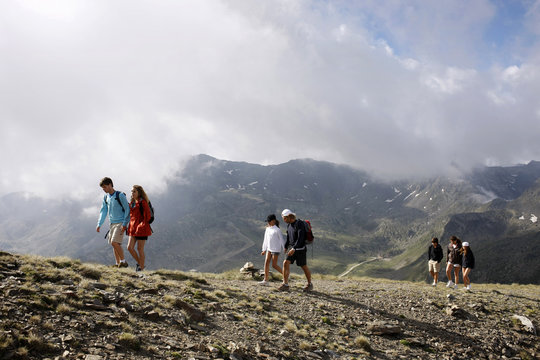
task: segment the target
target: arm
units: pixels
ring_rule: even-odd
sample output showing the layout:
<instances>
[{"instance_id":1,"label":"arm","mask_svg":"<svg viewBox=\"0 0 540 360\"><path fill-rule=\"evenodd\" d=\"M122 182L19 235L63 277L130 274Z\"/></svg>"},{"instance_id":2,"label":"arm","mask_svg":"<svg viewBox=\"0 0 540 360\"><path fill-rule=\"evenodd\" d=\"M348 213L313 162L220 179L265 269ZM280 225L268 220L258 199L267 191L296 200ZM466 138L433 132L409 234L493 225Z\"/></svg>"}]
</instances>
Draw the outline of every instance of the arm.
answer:
<instances>
[{"instance_id":1,"label":"arm","mask_svg":"<svg viewBox=\"0 0 540 360\"><path fill-rule=\"evenodd\" d=\"M264 254L266 252L268 245L267 246L268 240L268 226L265 230L265 234L264 234L262 247L261 252L261 254Z\"/></svg>"},{"instance_id":2,"label":"arm","mask_svg":"<svg viewBox=\"0 0 540 360\"><path fill-rule=\"evenodd\" d=\"M122 193L119 194L119 199L123 206L125 210L124 217L122 224L125 231L126 229L130 219L130 210L131 210L126 196Z\"/></svg>"},{"instance_id":3,"label":"arm","mask_svg":"<svg viewBox=\"0 0 540 360\"><path fill-rule=\"evenodd\" d=\"M108 211L108 206L106 200L106 194L103 199L103 200L100 211L100 215L98 219L96 231L97 230L98 233L100 230L100 228L103 224L107 215Z\"/></svg>"}]
</instances>

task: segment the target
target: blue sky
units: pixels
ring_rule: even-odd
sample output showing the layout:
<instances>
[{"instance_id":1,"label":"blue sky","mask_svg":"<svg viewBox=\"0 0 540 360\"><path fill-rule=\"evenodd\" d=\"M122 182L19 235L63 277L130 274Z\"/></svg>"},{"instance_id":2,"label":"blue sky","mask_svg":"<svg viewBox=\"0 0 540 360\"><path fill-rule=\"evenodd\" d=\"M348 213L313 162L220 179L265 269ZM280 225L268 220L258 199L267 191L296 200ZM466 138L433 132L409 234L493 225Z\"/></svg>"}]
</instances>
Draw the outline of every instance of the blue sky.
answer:
<instances>
[{"instance_id":1,"label":"blue sky","mask_svg":"<svg viewBox=\"0 0 540 360\"><path fill-rule=\"evenodd\" d=\"M77 197L97 196L96 183L104 176L112 176L122 189L138 183L155 192L164 190L166 178L182 168L184 160L202 152L218 158L268 164L284 162L294 158L311 158L349 164L385 178L444 175L458 176L476 166L517 164L540 159L540 102L540 1L461 0L451 1L337 1L277 0L269 2L246 0L164 1L10 0L0 2L0 151L4 168L0 182L0 196L13 191L28 191L49 197L67 193Z\"/></svg>"}]
</instances>

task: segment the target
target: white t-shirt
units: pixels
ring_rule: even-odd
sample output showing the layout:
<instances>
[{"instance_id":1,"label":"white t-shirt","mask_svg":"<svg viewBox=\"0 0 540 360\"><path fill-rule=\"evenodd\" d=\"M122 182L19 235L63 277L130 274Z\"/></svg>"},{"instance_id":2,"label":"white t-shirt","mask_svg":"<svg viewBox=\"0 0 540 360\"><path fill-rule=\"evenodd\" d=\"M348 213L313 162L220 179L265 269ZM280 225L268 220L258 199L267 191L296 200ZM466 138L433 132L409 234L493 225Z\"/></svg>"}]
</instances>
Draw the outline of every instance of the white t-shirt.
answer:
<instances>
[{"instance_id":1,"label":"white t-shirt","mask_svg":"<svg viewBox=\"0 0 540 360\"><path fill-rule=\"evenodd\" d=\"M275 253L280 253L284 250L285 240L281 231L276 225L266 228L264 236L264 241L262 247L262 251L269 251Z\"/></svg>"}]
</instances>

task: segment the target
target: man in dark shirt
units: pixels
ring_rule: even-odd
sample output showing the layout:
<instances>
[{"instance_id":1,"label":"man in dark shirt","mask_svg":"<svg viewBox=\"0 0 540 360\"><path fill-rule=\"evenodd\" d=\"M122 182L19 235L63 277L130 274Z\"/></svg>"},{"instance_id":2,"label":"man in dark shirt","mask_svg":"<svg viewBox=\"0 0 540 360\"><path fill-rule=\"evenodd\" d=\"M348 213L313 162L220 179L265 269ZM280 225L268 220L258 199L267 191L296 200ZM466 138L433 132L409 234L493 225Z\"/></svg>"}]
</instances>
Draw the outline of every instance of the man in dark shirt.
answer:
<instances>
[{"instance_id":1,"label":"man in dark shirt","mask_svg":"<svg viewBox=\"0 0 540 360\"><path fill-rule=\"evenodd\" d=\"M440 271L440 264L443 257L443 252L442 248L438 243L438 238L434 237L430 246L428 250L428 261L429 271L434 280L433 281L432 286L436 286L438 282L438 275Z\"/></svg>"},{"instance_id":2,"label":"man in dark shirt","mask_svg":"<svg viewBox=\"0 0 540 360\"><path fill-rule=\"evenodd\" d=\"M282 219L288 224L287 229L287 238L285 246L285 250L291 247L290 250L286 251L287 257L283 264L283 283L278 289L282 291L289 291L289 286L288 281L290 273L290 264L296 262L297 266L301 267L307 279L307 284L302 291L308 292L314 289L311 281L311 273L307 265L307 251L305 242L306 240L306 229L303 221L296 219L296 215L288 209L282 210Z\"/></svg>"}]
</instances>

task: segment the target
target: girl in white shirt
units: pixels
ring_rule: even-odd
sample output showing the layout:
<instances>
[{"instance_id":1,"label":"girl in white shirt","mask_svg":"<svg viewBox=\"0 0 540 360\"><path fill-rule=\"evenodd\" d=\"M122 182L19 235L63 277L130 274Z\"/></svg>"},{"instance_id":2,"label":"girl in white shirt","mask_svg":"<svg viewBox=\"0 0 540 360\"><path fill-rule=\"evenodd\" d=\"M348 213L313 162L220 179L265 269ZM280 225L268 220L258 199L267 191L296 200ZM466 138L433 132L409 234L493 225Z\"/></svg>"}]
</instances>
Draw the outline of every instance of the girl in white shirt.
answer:
<instances>
[{"instance_id":1,"label":"girl in white shirt","mask_svg":"<svg viewBox=\"0 0 540 360\"><path fill-rule=\"evenodd\" d=\"M279 228L279 222L274 214L272 214L267 216L267 222L268 224L265 231L261 255L266 255L264 270L264 279L259 283L262 285L268 285L269 269L270 263L272 260L272 267L280 273L283 274L282 269L277 263L280 253L284 250L285 241L281 231Z\"/></svg>"}]
</instances>

